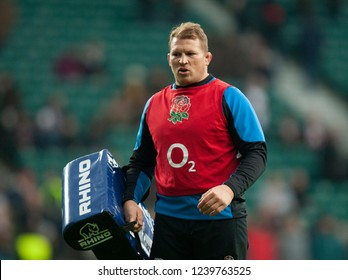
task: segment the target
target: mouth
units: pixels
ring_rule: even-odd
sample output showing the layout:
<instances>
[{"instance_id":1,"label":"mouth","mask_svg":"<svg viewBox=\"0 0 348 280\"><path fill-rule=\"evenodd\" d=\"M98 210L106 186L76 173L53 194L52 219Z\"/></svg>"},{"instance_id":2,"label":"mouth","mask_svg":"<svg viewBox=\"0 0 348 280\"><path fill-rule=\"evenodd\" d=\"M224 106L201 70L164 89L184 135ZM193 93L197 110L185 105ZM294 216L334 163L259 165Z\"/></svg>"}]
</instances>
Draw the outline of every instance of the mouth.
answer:
<instances>
[{"instance_id":1,"label":"mouth","mask_svg":"<svg viewBox=\"0 0 348 280\"><path fill-rule=\"evenodd\" d=\"M178 73L181 74L185 74L189 72L189 70L183 67L181 67L178 69Z\"/></svg>"}]
</instances>

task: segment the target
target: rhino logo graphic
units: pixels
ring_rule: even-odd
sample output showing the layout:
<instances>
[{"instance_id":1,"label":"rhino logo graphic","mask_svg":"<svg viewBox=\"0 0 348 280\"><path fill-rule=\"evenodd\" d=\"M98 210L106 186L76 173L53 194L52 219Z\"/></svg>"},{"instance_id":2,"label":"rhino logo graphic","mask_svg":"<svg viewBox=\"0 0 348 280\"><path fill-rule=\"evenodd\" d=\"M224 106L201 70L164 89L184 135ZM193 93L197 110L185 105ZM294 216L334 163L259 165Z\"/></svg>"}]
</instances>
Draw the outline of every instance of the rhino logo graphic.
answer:
<instances>
[{"instance_id":1,"label":"rhino logo graphic","mask_svg":"<svg viewBox=\"0 0 348 280\"><path fill-rule=\"evenodd\" d=\"M182 96L177 96L172 99L172 102L170 110L170 118L168 118L168 121L171 121L174 125L178 122L182 122L183 119L187 119L189 118L189 114L188 112L191 106L190 99L190 98L184 95L180 95Z\"/></svg>"},{"instance_id":2,"label":"rhino logo graphic","mask_svg":"<svg viewBox=\"0 0 348 280\"><path fill-rule=\"evenodd\" d=\"M111 233L108 229L102 230L101 231L96 223L91 223L87 222L84 226L80 228L80 235L84 238L80 240L79 239L79 244L82 249L88 249L112 238L112 234Z\"/></svg>"},{"instance_id":3,"label":"rhino logo graphic","mask_svg":"<svg viewBox=\"0 0 348 280\"><path fill-rule=\"evenodd\" d=\"M99 233L99 228L97 224L93 223L86 223L80 230L80 235L85 239L91 238L92 236L100 234Z\"/></svg>"}]
</instances>

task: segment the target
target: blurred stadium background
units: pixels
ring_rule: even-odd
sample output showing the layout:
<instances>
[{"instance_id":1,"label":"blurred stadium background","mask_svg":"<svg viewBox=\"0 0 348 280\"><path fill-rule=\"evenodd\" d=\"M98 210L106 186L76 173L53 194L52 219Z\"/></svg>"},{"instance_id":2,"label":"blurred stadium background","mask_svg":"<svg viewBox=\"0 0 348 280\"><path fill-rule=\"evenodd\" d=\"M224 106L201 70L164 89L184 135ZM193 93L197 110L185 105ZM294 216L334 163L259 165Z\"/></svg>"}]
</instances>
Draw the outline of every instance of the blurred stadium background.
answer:
<instances>
[{"instance_id":1,"label":"blurred stadium background","mask_svg":"<svg viewBox=\"0 0 348 280\"><path fill-rule=\"evenodd\" d=\"M267 170L247 194L249 210L250 240L249 259L347 259L348 253L348 109L348 3L343 0L282 0L278 1L258 0L200 0L173 0L169 1L149 0L0 0L0 259L95 259L91 252L81 252L70 249L61 238L61 176L64 165L75 158L107 148L121 165L126 163L133 147L140 111L146 99L157 90L173 81L166 60L168 34L173 25L187 20L199 22L207 31L214 58L210 70L212 74L237 86L247 95L255 107L264 128L269 148L269 157ZM146 203L152 210L153 194Z\"/></svg>"}]
</instances>

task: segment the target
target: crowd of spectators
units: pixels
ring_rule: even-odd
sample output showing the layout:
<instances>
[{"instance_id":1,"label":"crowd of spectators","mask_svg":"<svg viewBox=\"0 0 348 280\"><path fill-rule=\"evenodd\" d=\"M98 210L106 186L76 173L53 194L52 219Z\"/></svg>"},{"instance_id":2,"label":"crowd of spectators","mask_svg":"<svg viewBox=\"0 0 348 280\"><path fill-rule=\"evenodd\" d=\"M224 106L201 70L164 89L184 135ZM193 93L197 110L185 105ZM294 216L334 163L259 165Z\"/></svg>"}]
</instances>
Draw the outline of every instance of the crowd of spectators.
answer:
<instances>
[{"instance_id":1,"label":"crowd of spectators","mask_svg":"<svg viewBox=\"0 0 348 280\"><path fill-rule=\"evenodd\" d=\"M305 167L299 166L287 173L277 169L268 170L256 191L258 196L249 217L250 229L250 246L248 258L253 259L348 259L348 240L341 233L347 226L347 221L342 221L329 213L320 214L311 225L303 214L313 203L309 193L314 181L325 180L340 182L348 179L344 159L337 150L335 134L314 117L302 119L286 111L283 116L272 116L271 89L278 61L287 56L281 37L281 30L287 16L285 9L274 1L264 1L257 23L249 18L251 1L240 1L238 6L231 4L238 1L218 1L237 19L238 29L228 37L214 38L210 43L214 56L211 73L217 76L227 77L231 82L235 81L254 106L266 134L267 141L280 143L285 149L299 145L319 155L321 169L314 178ZM21 96L25 91L25 85L17 86L15 74L0 68L0 255L0 259L94 259L92 253L73 250L66 245L61 234L61 170L43 170L39 177L29 165L23 165L20 159L21 151L25 149L43 150L52 148L66 149L80 145L92 147L104 140L111 127L121 124L136 126L143 107L149 95L171 82L167 70L154 65L150 70L141 65L130 65L125 69L122 87L116 89L110 101L97 112L86 133L81 135L79 119L67 109L65 95L52 89L36 112L28 112ZM94 42L79 50L69 51L55 61L53 71L64 82L71 82L92 74L102 75L106 59L103 52L103 42ZM304 56L309 59L303 62L311 82L316 82L317 49L308 57L313 45L320 46L319 30L313 30L313 23L305 26L303 38L312 42L302 42ZM172 21L180 19L180 11L184 5L184 1L172 1L176 9ZM138 16L145 23L153 19L147 11ZM334 18L338 16L338 8L330 5L330 15ZM139 1L151 5L156 1ZM341 1L327 1L332 5ZM308 7L300 1L300 7Z\"/></svg>"}]
</instances>

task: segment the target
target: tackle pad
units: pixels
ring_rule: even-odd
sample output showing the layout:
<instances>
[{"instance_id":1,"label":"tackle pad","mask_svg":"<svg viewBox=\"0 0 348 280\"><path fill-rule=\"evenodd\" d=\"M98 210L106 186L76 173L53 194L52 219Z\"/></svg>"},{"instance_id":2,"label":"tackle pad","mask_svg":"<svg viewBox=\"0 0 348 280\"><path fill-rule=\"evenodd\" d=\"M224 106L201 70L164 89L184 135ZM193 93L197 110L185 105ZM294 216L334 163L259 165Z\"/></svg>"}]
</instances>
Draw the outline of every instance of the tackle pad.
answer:
<instances>
[{"instance_id":1,"label":"tackle pad","mask_svg":"<svg viewBox=\"0 0 348 280\"><path fill-rule=\"evenodd\" d=\"M68 163L63 170L62 230L64 239L71 248L78 250L92 250L97 259L122 259L126 260L137 259L147 259L149 258L153 235L153 220L143 203L138 204L142 209L144 215L143 228L139 233L130 232L135 223L126 223L124 216L122 205L122 197L124 189L124 173L122 169L108 150L105 149L98 152L78 158Z\"/></svg>"}]
</instances>

